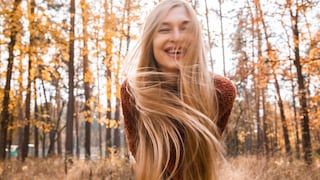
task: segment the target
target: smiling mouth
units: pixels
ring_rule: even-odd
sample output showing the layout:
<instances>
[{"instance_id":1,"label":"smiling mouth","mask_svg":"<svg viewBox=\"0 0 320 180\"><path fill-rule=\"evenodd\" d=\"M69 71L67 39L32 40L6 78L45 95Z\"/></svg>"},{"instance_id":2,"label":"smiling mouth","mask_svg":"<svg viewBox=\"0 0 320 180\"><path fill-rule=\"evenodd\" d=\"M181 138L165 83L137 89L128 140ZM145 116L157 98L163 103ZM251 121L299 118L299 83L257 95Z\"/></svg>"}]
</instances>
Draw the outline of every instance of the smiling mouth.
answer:
<instances>
[{"instance_id":1,"label":"smiling mouth","mask_svg":"<svg viewBox=\"0 0 320 180\"><path fill-rule=\"evenodd\" d=\"M181 48L178 49L174 48L167 48L169 49L165 49L165 51L170 57L179 58L184 54L185 54L185 51Z\"/></svg>"}]
</instances>

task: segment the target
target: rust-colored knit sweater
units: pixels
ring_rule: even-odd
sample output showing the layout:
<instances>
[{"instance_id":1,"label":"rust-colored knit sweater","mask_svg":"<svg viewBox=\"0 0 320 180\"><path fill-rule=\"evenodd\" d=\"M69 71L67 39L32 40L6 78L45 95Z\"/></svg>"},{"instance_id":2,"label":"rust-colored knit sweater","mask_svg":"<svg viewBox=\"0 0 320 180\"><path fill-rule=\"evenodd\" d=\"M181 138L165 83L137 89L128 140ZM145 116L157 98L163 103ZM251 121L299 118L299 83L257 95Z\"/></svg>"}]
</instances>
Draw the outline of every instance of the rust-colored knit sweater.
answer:
<instances>
[{"instance_id":1,"label":"rust-colored knit sweater","mask_svg":"<svg viewBox=\"0 0 320 180\"><path fill-rule=\"evenodd\" d=\"M123 82L121 89L121 98L124 121L125 132L129 149L135 158L137 148L139 141L137 126L137 117L136 119L137 112L134 105L134 97L130 97L130 94L126 91L129 89L126 82ZM234 99L235 101L236 91L235 86L231 82L231 81L226 78L221 76L215 75L214 78L215 87L217 88L217 91L219 103L219 119L217 125L222 133L226 126L231 112L233 107Z\"/></svg>"}]
</instances>

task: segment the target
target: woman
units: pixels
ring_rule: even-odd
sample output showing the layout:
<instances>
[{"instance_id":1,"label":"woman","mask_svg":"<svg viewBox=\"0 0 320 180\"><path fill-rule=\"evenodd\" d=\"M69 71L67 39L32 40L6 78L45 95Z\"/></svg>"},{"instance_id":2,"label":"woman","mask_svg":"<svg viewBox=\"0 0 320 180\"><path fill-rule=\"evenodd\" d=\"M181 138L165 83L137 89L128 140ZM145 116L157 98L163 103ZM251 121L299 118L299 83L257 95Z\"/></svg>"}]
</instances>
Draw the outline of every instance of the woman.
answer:
<instances>
[{"instance_id":1,"label":"woman","mask_svg":"<svg viewBox=\"0 0 320 180\"><path fill-rule=\"evenodd\" d=\"M143 179L150 180L165 179L206 180L217 179L216 168L216 160L222 155L223 149L220 141L220 137L227 123L235 97L235 88L230 81L220 76L216 76L209 72L207 66L205 48L202 37L201 28L194 11L187 3L181 0L165 0L152 11L146 20L138 50L130 60L139 60L134 75L128 76L121 88L121 96L126 136L129 148L136 161L136 179Z\"/></svg>"}]
</instances>

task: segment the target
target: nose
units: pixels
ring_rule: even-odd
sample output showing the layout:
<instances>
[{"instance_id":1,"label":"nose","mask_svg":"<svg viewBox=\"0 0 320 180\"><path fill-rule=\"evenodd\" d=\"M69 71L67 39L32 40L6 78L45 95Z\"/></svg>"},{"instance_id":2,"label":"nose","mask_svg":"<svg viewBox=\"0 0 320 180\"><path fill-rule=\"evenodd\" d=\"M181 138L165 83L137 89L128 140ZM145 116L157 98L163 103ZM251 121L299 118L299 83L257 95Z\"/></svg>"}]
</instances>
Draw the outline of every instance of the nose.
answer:
<instances>
[{"instance_id":1,"label":"nose","mask_svg":"<svg viewBox=\"0 0 320 180\"><path fill-rule=\"evenodd\" d=\"M176 28L174 29L173 30L171 34L171 41L172 41L176 42L181 40L182 34L180 30L181 29Z\"/></svg>"}]
</instances>

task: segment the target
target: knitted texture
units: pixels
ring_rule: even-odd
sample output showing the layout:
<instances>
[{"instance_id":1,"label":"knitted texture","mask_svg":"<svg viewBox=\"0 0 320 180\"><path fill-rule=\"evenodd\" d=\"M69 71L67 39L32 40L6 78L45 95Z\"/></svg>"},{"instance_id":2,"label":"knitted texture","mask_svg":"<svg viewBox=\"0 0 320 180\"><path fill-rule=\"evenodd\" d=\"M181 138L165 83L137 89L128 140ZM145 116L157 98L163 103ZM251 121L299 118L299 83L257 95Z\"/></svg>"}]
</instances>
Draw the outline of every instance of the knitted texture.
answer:
<instances>
[{"instance_id":1,"label":"knitted texture","mask_svg":"<svg viewBox=\"0 0 320 180\"><path fill-rule=\"evenodd\" d=\"M135 158L137 148L139 141L137 125L137 117L136 119L137 111L134 105L134 97L131 97L128 91L131 87L127 87L127 82L125 81L121 87L121 98L122 108L124 119L124 123L125 133L129 150ZM223 132L228 122L233 106L236 94L236 89L230 80L226 78L221 76L215 75L214 78L215 88L216 86L219 105L219 119L217 123L218 128L219 128L221 133Z\"/></svg>"}]
</instances>

